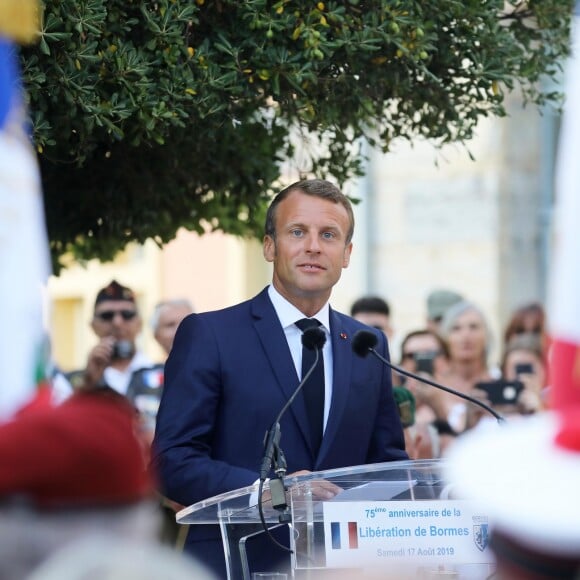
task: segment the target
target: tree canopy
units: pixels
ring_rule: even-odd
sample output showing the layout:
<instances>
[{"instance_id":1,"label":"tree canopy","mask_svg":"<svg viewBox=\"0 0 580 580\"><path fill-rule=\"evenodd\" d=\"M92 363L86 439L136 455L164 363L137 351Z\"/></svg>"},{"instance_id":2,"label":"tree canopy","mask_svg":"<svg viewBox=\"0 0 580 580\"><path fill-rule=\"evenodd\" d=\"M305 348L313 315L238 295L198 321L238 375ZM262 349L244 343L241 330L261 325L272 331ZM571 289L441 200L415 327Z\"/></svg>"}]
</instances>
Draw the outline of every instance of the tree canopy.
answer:
<instances>
[{"instance_id":1,"label":"tree canopy","mask_svg":"<svg viewBox=\"0 0 580 580\"><path fill-rule=\"evenodd\" d=\"M569 29L573 0L327 0L44 0L44 18L39 42L22 50L21 60L42 174L49 239L57 270L62 256L71 252L78 259L110 259L128 243L155 239L160 245L172 239L180 227L202 232L204 225L241 235L261 234L264 206L279 183L282 161L291 160L300 174L331 178L340 184L362 170L361 137L387 152L395 139L427 138L438 144L469 141L480 118L505 115L504 95L517 87L526 101L539 105L559 99L556 93L543 91L542 78L555 78L569 49Z\"/></svg>"}]
</instances>

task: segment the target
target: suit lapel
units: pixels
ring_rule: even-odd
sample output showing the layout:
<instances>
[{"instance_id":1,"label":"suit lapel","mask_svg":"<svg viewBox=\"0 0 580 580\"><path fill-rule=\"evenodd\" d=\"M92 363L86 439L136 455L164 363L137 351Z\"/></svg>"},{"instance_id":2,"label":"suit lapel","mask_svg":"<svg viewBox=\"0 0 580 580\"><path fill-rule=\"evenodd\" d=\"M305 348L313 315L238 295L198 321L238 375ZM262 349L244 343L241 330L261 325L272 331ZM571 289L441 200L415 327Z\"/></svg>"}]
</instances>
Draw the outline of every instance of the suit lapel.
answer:
<instances>
[{"instance_id":1,"label":"suit lapel","mask_svg":"<svg viewBox=\"0 0 580 580\"><path fill-rule=\"evenodd\" d=\"M352 359L351 338L340 316L331 309L330 314L330 335L332 344L333 360L333 374L332 397L330 411L319 455L320 460L326 454L339 428L346 406L350 389L350 382Z\"/></svg>"},{"instance_id":2,"label":"suit lapel","mask_svg":"<svg viewBox=\"0 0 580 580\"><path fill-rule=\"evenodd\" d=\"M289 349L285 335L273 306L267 294L267 290L263 290L252 302L251 310L254 321L254 325L260 341L277 381L278 387L282 390L285 400L289 400L298 385L299 381ZM311 449L309 426L303 398L299 395L293 402L287 412L293 415L305 439ZM274 414L272 421L276 418Z\"/></svg>"}]
</instances>

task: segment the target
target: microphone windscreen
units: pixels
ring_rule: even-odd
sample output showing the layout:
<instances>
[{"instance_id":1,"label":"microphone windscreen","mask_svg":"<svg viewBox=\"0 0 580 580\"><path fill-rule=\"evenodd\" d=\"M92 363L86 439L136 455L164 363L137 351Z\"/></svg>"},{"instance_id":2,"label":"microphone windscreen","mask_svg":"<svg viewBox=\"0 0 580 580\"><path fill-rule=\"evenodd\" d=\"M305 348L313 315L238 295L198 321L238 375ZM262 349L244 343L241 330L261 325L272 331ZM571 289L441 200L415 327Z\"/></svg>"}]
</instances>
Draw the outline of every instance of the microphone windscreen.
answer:
<instances>
[{"instance_id":1,"label":"microphone windscreen","mask_svg":"<svg viewBox=\"0 0 580 580\"><path fill-rule=\"evenodd\" d=\"M301 338L303 346L309 350L320 349L323 347L326 341L326 336L323 330L319 328L315 327L313 328L309 328L304 331Z\"/></svg>"},{"instance_id":2,"label":"microphone windscreen","mask_svg":"<svg viewBox=\"0 0 580 580\"><path fill-rule=\"evenodd\" d=\"M364 357L368 355L370 349L375 347L378 341L378 338L373 332L364 330L359 330L354 334L352 341L352 350L359 356Z\"/></svg>"}]
</instances>

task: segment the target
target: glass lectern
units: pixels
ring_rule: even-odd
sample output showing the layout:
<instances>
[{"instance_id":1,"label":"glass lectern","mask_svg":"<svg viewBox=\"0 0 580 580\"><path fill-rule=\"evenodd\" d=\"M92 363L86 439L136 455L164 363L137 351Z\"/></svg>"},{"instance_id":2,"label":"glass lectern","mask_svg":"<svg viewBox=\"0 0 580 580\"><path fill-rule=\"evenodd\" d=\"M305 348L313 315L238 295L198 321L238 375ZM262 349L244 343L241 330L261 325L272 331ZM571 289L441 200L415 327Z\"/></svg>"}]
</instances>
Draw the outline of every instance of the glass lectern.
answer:
<instances>
[{"instance_id":1,"label":"glass lectern","mask_svg":"<svg viewBox=\"0 0 580 580\"><path fill-rule=\"evenodd\" d=\"M281 523L280 512L264 504L263 513L269 530L286 524L290 528L291 576L297 578L367 577L372 578L452 578L474 580L487 578L494 571L494 562L488 543L490 521L476 502L457 497L452 486L442 479L442 460L417 460L365 465L323 471L285 479L290 524ZM258 484L229 492L189 506L177 514L177 522L184 524L220 524L229 580L252 580L246 546L251 539L264 531L256 501ZM317 494L321 480L332 482L342 490L331 500L321 500Z\"/></svg>"}]
</instances>

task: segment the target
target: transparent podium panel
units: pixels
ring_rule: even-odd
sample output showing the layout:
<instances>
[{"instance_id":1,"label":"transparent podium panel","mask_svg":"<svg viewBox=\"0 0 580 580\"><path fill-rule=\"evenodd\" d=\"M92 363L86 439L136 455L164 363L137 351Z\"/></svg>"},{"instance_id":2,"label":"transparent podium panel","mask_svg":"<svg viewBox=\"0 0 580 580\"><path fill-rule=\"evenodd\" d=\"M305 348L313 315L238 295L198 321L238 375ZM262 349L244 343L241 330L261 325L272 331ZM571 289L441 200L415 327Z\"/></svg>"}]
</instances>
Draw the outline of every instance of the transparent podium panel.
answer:
<instances>
[{"instance_id":1,"label":"transparent podium panel","mask_svg":"<svg viewBox=\"0 0 580 580\"><path fill-rule=\"evenodd\" d=\"M353 574L365 578L421 579L450 578L477 580L488 578L494 570L494 562L488 543L490 521L475 502L456 497L451 486L441 478L443 463L439 460L418 460L366 465L325 471L285 479L288 509L284 515L264 503L263 512L265 523L272 530L288 529L291 553L289 570L280 570L295 578L354 578ZM265 533L256 502L258 485L226 493L193 505L179 512L178 521L185 524L218 523L221 529L230 580L251 580L252 569L247 560L247 545L258 535ZM329 486L335 494L331 499L324 495ZM288 518L290 523L280 523Z\"/></svg>"}]
</instances>

